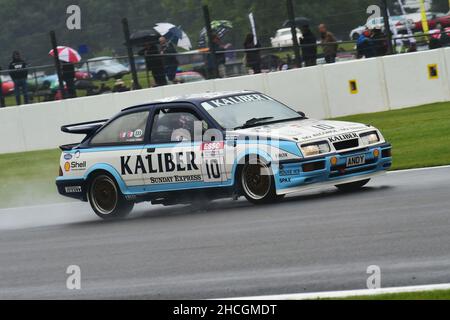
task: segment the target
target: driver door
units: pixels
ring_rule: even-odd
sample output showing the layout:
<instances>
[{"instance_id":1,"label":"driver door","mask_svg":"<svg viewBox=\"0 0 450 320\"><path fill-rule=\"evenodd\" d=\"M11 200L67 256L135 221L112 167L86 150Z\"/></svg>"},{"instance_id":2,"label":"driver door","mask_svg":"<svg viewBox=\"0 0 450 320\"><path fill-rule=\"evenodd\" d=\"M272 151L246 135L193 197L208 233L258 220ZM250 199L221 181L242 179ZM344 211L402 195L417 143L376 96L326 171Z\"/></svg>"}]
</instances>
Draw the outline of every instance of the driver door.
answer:
<instances>
[{"instance_id":1,"label":"driver door","mask_svg":"<svg viewBox=\"0 0 450 320\"><path fill-rule=\"evenodd\" d=\"M148 161L148 170L144 177L144 181L150 192L195 188L199 188L208 183L222 183L223 168L220 164L220 159L208 157L204 157L204 150L207 145L203 143L203 133L209 126L192 106L185 105L168 106L158 107L154 111L149 140L150 144L145 146L143 150L143 157Z\"/></svg>"}]
</instances>

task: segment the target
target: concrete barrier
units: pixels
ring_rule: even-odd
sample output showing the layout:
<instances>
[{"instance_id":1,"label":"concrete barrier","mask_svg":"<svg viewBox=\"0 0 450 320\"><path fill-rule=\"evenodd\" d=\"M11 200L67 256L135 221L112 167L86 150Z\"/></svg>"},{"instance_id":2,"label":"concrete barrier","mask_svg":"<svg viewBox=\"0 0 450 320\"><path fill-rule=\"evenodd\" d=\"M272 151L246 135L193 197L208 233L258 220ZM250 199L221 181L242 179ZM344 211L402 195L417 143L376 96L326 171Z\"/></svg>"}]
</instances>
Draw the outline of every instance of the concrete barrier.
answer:
<instances>
[{"instance_id":1,"label":"concrete barrier","mask_svg":"<svg viewBox=\"0 0 450 320\"><path fill-rule=\"evenodd\" d=\"M450 72L450 48L423 52L352 61L329 65L226 79L219 79L186 84L180 84L123 93L117 93L23 106L0 109L0 153L8 153L55 148L60 145L79 141L81 137L60 133L60 126L67 124L109 118L124 108L134 105L149 103L155 100L167 97L211 91L246 90L255 90L268 94L299 111L303 111L311 118L327 118L352 114L376 112L450 100L449 76Z\"/></svg>"},{"instance_id":2,"label":"concrete barrier","mask_svg":"<svg viewBox=\"0 0 450 320\"><path fill-rule=\"evenodd\" d=\"M383 60L386 79L386 85L390 103L390 108L395 109L424 104L436 102L449 101L450 97L447 66L450 62L450 60L445 61L445 51L441 49L403 55L384 57ZM431 77L429 73L429 68L435 65L437 72L437 77Z\"/></svg>"}]
</instances>

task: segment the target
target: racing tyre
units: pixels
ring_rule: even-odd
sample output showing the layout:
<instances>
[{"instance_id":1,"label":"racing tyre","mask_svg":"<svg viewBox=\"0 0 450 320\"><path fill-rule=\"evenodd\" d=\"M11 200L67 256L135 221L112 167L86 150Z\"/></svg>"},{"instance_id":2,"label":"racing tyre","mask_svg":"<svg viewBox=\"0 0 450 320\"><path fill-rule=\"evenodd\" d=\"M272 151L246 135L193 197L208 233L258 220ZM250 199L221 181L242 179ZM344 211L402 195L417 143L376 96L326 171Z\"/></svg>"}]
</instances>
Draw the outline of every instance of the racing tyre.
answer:
<instances>
[{"instance_id":1,"label":"racing tyre","mask_svg":"<svg viewBox=\"0 0 450 320\"><path fill-rule=\"evenodd\" d=\"M99 174L93 178L88 191L88 196L89 202L94 212L101 218L106 220L124 218L131 212L135 204L126 200L120 191L114 179L110 176L106 174Z\"/></svg>"},{"instance_id":2,"label":"racing tyre","mask_svg":"<svg viewBox=\"0 0 450 320\"><path fill-rule=\"evenodd\" d=\"M248 201L254 204L265 204L274 202L284 197L278 195L277 197L274 179L271 169L266 162L258 158L250 163L243 165L241 170L239 179L240 183L240 189Z\"/></svg>"},{"instance_id":3,"label":"racing tyre","mask_svg":"<svg viewBox=\"0 0 450 320\"><path fill-rule=\"evenodd\" d=\"M336 186L340 191L347 192L356 191L360 189L367 184L370 180L371 179L365 179L367 180L363 180L355 182L345 184L337 185Z\"/></svg>"}]
</instances>

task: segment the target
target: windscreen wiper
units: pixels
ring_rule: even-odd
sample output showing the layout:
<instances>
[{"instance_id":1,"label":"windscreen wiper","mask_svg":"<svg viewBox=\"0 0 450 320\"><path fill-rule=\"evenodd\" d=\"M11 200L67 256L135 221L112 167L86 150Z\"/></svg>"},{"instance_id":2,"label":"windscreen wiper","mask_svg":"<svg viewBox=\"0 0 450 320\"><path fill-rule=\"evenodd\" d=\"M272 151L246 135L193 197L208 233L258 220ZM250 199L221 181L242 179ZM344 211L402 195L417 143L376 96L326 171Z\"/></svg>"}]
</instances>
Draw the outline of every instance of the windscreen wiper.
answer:
<instances>
[{"instance_id":1,"label":"windscreen wiper","mask_svg":"<svg viewBox=\"0 0 450 320\"><path fill-rule=\"evenodd\" d=\"M258 118L253 118L247 121L243 126L237 127L236 126L235 130L240 129L242 129L250 127L254 125L260 124L262 122L269 120L274 119L274 117L262 117Z\"/></svg>"}]
</instances>

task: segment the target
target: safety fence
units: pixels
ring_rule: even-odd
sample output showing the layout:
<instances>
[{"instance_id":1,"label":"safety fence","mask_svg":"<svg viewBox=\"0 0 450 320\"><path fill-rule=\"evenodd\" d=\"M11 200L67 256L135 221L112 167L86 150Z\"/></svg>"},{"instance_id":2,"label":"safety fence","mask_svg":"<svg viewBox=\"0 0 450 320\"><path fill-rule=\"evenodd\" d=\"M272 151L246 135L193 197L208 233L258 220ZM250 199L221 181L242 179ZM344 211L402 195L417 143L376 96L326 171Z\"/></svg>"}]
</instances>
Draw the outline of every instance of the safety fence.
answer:
<instances>
[{"instance_id":1,"label":"safety fence","mask_svg":"<svg viewBox=\"0 0 450 320\"><path fill-rule=\"evenodd\" d=\"M136 68L138 84L135 86L133 77L130 73L130 60L128 56L106 57L91 58L75 64L74 83L76 97L90 96L118 92L123 92L157 86L153 73L147 62L162 60L174 56L178 62L176 75L172 82L167 80L165 84L178 84L196 82L214 78L227 78L252 74L262 72L270 72L291 70L297 67L294 57L294 48L290 43L277 47L260 47L253 49L232 49L215 52L215 55L221 57L223 63L219 63L218 72L216 77L211 70L211 54L207 49L190 51L173 54L134 55L134 63ZM15 82L11 78L10 73L15 70L0 70L0 106L15 106L21 104L29 104L61 100L63 96L60 91L59 81L53 64L26 68L28 75L26 80L18 89ZM430 35L402 35L393 39L396 54L428 50ZM340 41L335 43L329 43L325 46L337 46L336 62L340 62L358 59L357 41ZM300 51L314 47L317 53L313 64L323 64L327 63L322 44L318 43L313 45L299 45ZM258 70L254 70L253 65L248 63L248 55L256 56ZM375 46L379 45L383 46L387 40L382 38L374 41ZM302 59L300 67L305 67L305 63ZM380 55L375 52L374 56Z\"/></svg>"}]
</instances>

